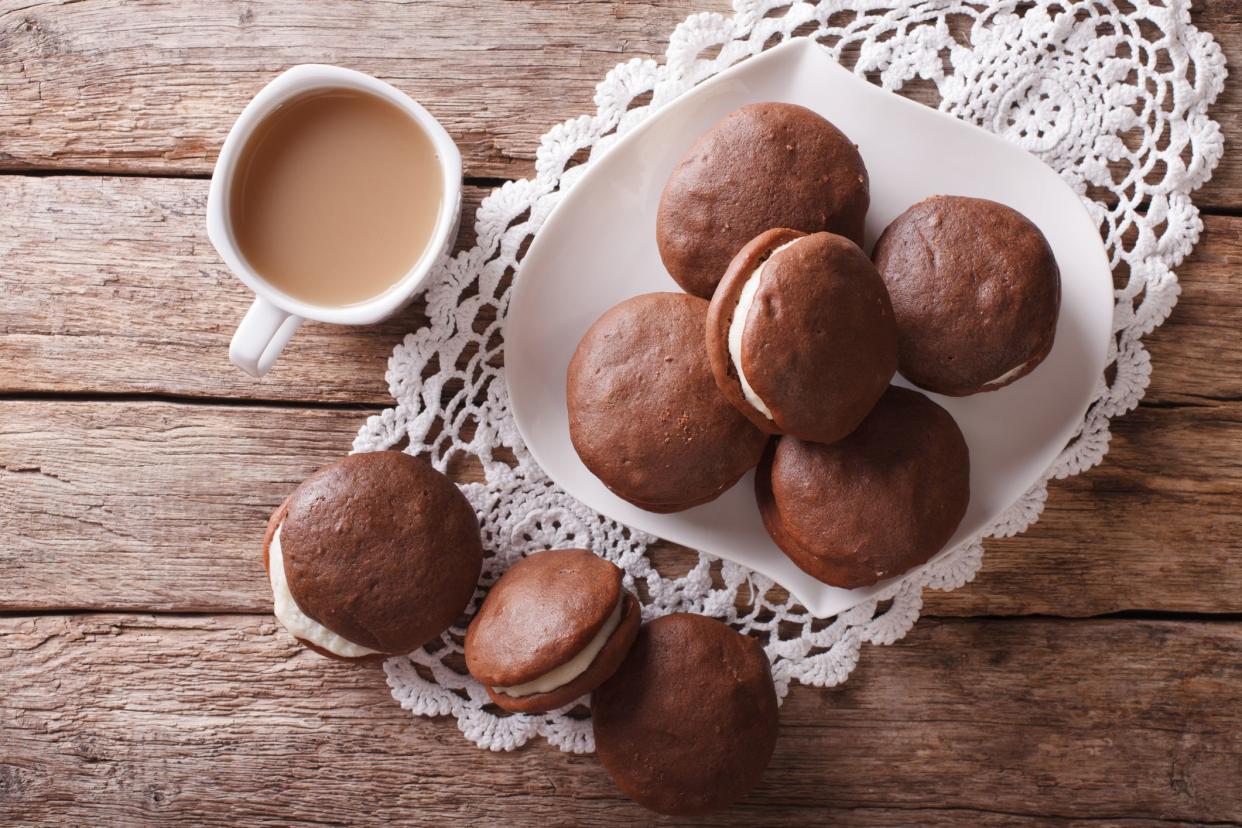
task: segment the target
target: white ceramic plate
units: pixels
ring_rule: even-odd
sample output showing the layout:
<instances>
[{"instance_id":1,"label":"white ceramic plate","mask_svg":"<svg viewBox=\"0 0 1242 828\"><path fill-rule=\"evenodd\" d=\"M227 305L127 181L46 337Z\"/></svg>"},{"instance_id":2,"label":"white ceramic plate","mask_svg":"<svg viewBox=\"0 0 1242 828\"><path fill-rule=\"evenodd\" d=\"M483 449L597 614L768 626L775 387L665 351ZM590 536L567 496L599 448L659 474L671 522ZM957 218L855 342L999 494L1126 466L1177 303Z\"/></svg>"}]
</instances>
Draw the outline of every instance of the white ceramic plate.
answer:
<instances>
[{"instance_id":1,"label":"white ceramic plate","mask_svg":"<svg viewBox=\"0 0 1242 828\"><path fill-rule=\"evenodd\" d=\"M986 197L1012 206L1032 219L1049 239L1061 269L1064 294L1054 349L1033 374L1000 391L963 398L933 397L954 415L970 445L972 497L966 516L946 550L978 533L1038 480L1076 431L1104 366L1113 313L1113 287L1108 263L1098 232L1080 199L1054 171L1031 155L978 128L875 87L839 66L818 44L796 39L746 61L695 88L639 125L594 163L551 213L531 245L513 291L506 332L507 380L516 422L534 458L559 485L592 508L640 530L743 564L776 580L816 615L829 616L866 600L888 582L855 591L829 587L809 577L790 562L764 531L754 500L752 473L712 503L676 514L648 513L616 497L580 462L569 440L565 373L576 344L590 325L611 306L638 293L679 290L660 262L655 242L655 221L660 192L675 163L699 136L731 110L752 102L779 101L801 104L827 117L859 145L871 178L871 205L867 220L867 250L884 226L911 205L934 193Z\"/></svg>"}]
</instances>

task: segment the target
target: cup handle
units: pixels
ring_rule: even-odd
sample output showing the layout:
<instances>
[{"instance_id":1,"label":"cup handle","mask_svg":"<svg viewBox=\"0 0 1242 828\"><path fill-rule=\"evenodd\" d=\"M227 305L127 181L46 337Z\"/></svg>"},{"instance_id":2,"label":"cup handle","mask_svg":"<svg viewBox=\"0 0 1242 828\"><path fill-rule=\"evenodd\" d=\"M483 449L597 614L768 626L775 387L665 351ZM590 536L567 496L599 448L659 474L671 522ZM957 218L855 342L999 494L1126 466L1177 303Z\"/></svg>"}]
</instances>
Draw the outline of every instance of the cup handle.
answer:
<instances>
[{"instance_id":1,"label":"cup handle","mask_svg":"<svg viewBox=\"0 0 1242 828\"><path fill-rule=\"evenodd\" d=\"M287 313L262 297L257 297L239 325L230 343L229 356L231 362L253 377L261 377L267 373L302 321L301 317Z\"/></svg>"}]
</instances>

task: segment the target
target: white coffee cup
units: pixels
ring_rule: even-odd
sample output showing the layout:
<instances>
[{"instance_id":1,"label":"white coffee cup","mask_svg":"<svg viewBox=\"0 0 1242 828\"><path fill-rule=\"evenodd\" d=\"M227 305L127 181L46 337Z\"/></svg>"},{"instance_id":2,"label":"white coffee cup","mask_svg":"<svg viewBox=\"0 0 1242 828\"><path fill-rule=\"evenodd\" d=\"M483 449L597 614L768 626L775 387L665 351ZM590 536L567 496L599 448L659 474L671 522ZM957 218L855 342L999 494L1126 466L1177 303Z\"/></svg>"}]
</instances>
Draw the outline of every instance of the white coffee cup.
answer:
<instances>
[{"instance_id":1,"label":"white coffee cup","mask_svg":"<svg viewBox=\"0 0 1242 828\"><path fill-rule=\"evenodd\" d=\"M357 71L325 65L307 64L290 68L266 85L243 110L226 138L213 171L207 203L207 229L209 239L230 270L257 295L233 336L229 352L230 361L254 377L263 377L304 318L335 324L367 325L389 317L407 304L424 284L429 274L451 251L456 238L461 209L462 171L459 149L438 121L420 105L392 85ZM443 196L433 233L420 259L402 279L371 300L346 306L322 306L305 303L272 286L250 267L238 248L231 225L229 199L238 158L255 128L279 105L303 93L326 88L347 88L369 93L393 103L409 115L432 140L443 177Z\"/></svg>"}]
</instances>

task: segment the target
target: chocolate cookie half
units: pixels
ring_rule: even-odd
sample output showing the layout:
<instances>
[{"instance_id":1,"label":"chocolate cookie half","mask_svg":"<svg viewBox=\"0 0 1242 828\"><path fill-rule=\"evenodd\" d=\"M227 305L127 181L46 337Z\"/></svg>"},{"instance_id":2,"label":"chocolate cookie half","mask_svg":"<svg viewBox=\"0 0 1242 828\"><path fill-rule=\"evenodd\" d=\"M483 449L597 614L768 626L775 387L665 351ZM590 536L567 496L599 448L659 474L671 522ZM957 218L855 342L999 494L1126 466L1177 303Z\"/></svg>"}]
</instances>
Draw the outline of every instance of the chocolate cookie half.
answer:
<instances>
[{"instance_id":1,"label":"chocolate cookie half","mask_svg":"<svg viewBox=\"0 0 1242 828\"><path fill-rule=\"evenodd\" d=\"M567 396L570 438L584 465L618 496L650 512L674 512L707 502L721 494L757 463L767 438L718 393L703 339L708 304L705 300L677 293L652 293L634 297L613 307L591 326L577 347L568 367Z\"/></svg>"},{"instance_id":2,"label":"chocolate cookie half","mask_svg":"<svg viewBox=\"0 0 1242 828\"><path fill-rule=\"evenodd\" d=\"M889 225L874 246L873 259L889 290L897 320L900 373L914 384L937 393L958 396L999 389L1030 373L1051 352L1059 313L1061 289L1059 269L1047 240L1032 222L1014 209L989 200L955 196L934 196L912 206Z\"/></svg>"},{"instance_id":3,"label":"chocolate cookie half","mask_svg":"<svg viewBox=\"0 0 1242 828\"><path fill-rule=\"evenodd\" d=\"M706 331L708 352L716 383L727 400L761 430L829 444L854 430L888 387L897 365L897 331L885 284L866 255L849 239L827 232L809 234L782 228L765 231L744 246L732 260L710 303Z\"/></svg>"},{"instance_id":4,"label":"chocolate cookie half","mask_svg":"<svg viewBox=\"0 0 1242 828\"><path fill-rule=\"evenodd\" d=\"M949 541L965 513L969 500L969 460L966 442L951 414L922 394L891 386L859 427L845 438L829 446L785 436L768 449L756 475L756 494L762 518L771 537L797 566L824 583L845 588L862 587L904 572L929 560Z\"/></svg>"},{"instance_id":5,"label":"chocolate cookie half","mask_svg":"<svg viewBox=\"0 0 1242 828\"><path fill-rule=\"evenodd\" d=\"M778 729L778 704L768 659L758 641L740 634L714 618L680 613L658 618L645 625L619 670L592 695L592 722L598 757L615 783L630 799L656 812L673 815L696 815L722 808L745 796L759 781L773 753Z\"/></svg>"},{"instance_id":6,"label":"chocolate cookie half","mask_svg":"<svg viewBox=\"0 0 1242 828\"><path fill-rule=\"evenodd\" d=\"M862 245L865 217L869 204L869 179L857 147L831 123L805 107L782 103L758 103L735 110L705 133L675 167L664 188L657 213L657 244L664 266L684 291L709 299L731 259L742 246L762 231L779 226L807 232L832 231Z\"/></svg>"},{"instance_id":7,"label":"chocolate cookie half","mask_svg":"<svg viewBox=\"0 0 1242 828\"><path fill-rule=\"evenodd\" d=\"M412 651L440 634L464 612L473 594L481 569L483 552L477 519L468 501L453 483L423 460L397 451L354 454L317 471L297 487L270 519L264 543L264 558L273 590L275 616L297 640L321 654L345 660L369 660Z\"/></svg>"},{"instance_id":8,"label":"chocolate cookie half","mask_svg":"<svg viewBox=\"0 0 1242 828\"><path fill-rule=\"evenodd\" d=\"M623 588L620 568L584 549L568 549L536 553L516 563L494 584L468 630L464 645L467 668L498 706L514 712L544 712L564 706L595 689L616 670L635 639L641 622L641 610L635 597Z\"/></svg>"}]
</instances>

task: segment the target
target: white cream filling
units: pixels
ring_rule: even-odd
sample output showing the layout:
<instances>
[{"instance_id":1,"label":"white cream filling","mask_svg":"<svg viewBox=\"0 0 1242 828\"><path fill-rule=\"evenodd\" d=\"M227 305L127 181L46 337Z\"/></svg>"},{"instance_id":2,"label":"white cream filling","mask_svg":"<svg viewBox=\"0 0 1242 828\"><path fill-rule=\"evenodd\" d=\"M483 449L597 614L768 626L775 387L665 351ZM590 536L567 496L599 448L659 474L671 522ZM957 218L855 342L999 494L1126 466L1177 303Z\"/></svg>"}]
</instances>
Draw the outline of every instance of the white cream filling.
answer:
<instances>
[{"instance_id":1,"label":"white cream filling","mask_svg":"<svg viewBox=\"0 0 1242 828\"><path fill-rule=\"evenodd\" d=\"M755 392L743 370L741 357L743 336L747 319L757 294L763 272L767 264L777 253L790 247L807 236L803 236L774 248L766 259L754 270L743 287L728 330L728 348L731 361L738 376L743 393L747 402L769 419L774 419L771 411L759 395Z\"/></svg>"},{"instance_id":2,"label":"white cream filling","mask_svg":"<svg viewBox=\"0 0 1242 828\"><path fill-rule=\"evenodd\" d=\"M1011 369L1000 376L983 384L983 388L988 388L998 386L1006 383L1023 369L1027 364L1023 363Z\"/></svg>"},{"instance_id":3,"label":"white cream filling","mask_svg":"<svg viewBox=\"0 0 1242 828\"><path fill-rule=\"evenodd\" d=\"M274 614L285 629L295 637L310 642L340 657L351 658L375 654L379 652L354 643L323 626L305 614L297 604L289 589L286 576L280 538L283 525L277 527L268 550L270 579L274 597Z\"/></svg>"},{"instance_id":4,"label":"white cream filling","mask_svg":"<svg viewBox=\"0 0 1242 828\"><path fill-rule=\"evenodd\" d=\"M571 682L586 671L612 635L620 623L625 596L623 592L611 615L588 645L569 661L530 681L510 687L493 687L495 691L517 698L553 691Z\"/></svg>"}]
</instances>

